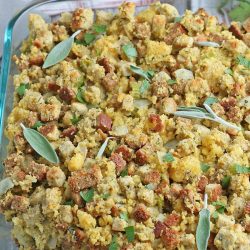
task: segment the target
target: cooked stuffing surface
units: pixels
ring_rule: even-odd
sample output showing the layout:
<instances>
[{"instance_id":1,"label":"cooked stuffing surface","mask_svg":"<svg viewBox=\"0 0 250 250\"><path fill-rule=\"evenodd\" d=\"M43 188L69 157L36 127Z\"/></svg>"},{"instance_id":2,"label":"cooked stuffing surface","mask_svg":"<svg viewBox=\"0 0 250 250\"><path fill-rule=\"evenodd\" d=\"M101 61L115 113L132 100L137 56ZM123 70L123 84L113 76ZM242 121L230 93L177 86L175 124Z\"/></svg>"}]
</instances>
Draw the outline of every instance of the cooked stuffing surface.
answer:
<instances>
[{"instance_id":1,"label":"cooked stuffing surface","mask_svg":"<svg viewBox=\"0 0 250 250\"><path fill-rule=\"evenodd\" d=\"M208 207L211 213L211 233L208 245L209 249L250 249L250 194L249 171L238 172L239 167L249 170L250 148L250 68L236 60L240 56L250 60L249 39L249 19L242 25L233 22L230 28L218 23L217 17L209 16L202 8L195 13L187 10L181 19L173 5L155 3L135 16L135 4L123 3L115 15L102 11L96 11L96 17L91 9L77 9L72 13L62 13L58 21L48 24L39 15L31 14L29 18L30 35L23 43L20 56L13 57L21 72L14 76L15 92L14 107L9 117L5 133L9 140L9 153L4 163L6 176L12 179L14 186L1 197L0 208L7 220L13 223L13 236L21 250L48 249L110 249L115 240L120 249L148 250L153 249L196 249L195 233L199 217L199 212L203 207L204 192L208 195ZM218 100L210 106L219 117L242 128L237 130L209 120L178 117L173 114L180 106L194 106L201 107L206 99L212 96ZM46 137L58 154L61 163L53 164L38 155L24 138L20 123L35 129ZM45 58L56 44L68 38L77 30L83 30L76 37L70 53L66 59L49 68L42 68ZM94 25L106 26L106 32L99 34L88 44L82 42L86 35L92 32ZM144 78L132 71L130 65L136 65L152 76L148 83ZM126 44L136 49L136 56L128 56L123 48ZM128 226L134 229L134 239L129 240L125 230ZM220 47L200 46L198 42L216 42ZM107 145L101 158L96 155L106 139ZM24 88L24 93L20 93L20 85Z\"/></svg>"}]
</instances>

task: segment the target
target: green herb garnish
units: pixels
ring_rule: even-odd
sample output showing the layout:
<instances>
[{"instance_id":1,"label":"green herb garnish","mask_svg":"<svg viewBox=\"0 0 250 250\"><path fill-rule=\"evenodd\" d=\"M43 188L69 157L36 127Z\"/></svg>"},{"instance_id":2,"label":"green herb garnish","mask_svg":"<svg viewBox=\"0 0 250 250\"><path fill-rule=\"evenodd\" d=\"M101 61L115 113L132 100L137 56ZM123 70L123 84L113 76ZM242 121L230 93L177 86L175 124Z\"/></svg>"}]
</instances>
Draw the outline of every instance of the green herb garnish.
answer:
<instances>
[{"instance_id":1,"label":"green herb garnish","mask_svg":"<svg viewBox=\"0 0 250 250\"><path fill-rule=\"evenodd\" d=\"M85 103L85 101L83 97L84 89L81 87L79 87L78 90L76 97L77 100L82 103Z\"/></svg>"},{"instance_id":2,"label":"green herb garnish","mask_svg":"<svg viewBox=\"0 0 250 250\"><path fill-rule=\"evenodd\" d=\"M80 194L80 195L85 202L87 203L92 201L94 196L94 190L95 189L91 188L85 192L81 191Z\"/></svg>"},{"instance_id":3,"label":"green herb garnish","mask_svg":"<svg viewBox=\"0 0 250 250\"><path fill-rule=\"evenodd\" d=\"M36 130L40 127L44 125L45 124L40 121L36 121L34 125L30 128L35 129L36 129Z\"/></svg>"},{"instance_id":4,"label":"green herb garnish","mask_svg":"<svg viewBox=\"0 0 250 250\"><path fill-rule=\"evenodd\" d=\"M96 33L101 34L106 32L107 27L108 26L104 25L99 24L101 25L95 24L93 25L93 29Z\"/></svg>"},{"instance_id":5,"label":"green herb garnish","mask_svg":"<svg viewBox=\"0 0 250 250\"><path fill-rule=\"evenodd\" d=\"M85 45L89 45L91 43L96 39L96 35L91 33L85 33L84 35L84 39Z\"/></svg>"},{"instance_id":6,"label":"green herb garnish","mask_svg":"<svg viewBox=\"0 0 250 250\"><path fill-rule=\"evenodd\" d=\"M74 114L71 120L72 124L75 125L80 121L80 117L78 117Z\"/></svg>"},{"instance_id":7,"label":"green herb garnish","mask_svg":"<svg viewBox=\"0 0 250 250\"><path fill-rule=\"evenodd\" d=\"M232 69L228 68L224 71L227 75L228 74L232 76L233 76L233 72Z\"/></svg>"},{"instance_id":8,"label":"green herb garnish","mask_svg":"<svg viewBox=\"0 0 250 250\"><path fill-rule=\"evenodd\" d=\"M207 194L205 194L204 199L204 207L199 213L199 220L198 225L196 231L196 242L198 250L207 250L208 240L210 236L210 212L208 208L207 207Z\"/></svg>"},{"instance_id":9,"label":"green herb garnish","mask_svg":"<svg viewBox=\"0 0 250 250\"><path fill-rule=\"evenodd\" d=\"M204 104L210 105L214 103L217 103L218 102L218 98L214 97L209 97L205 100Z\"/></svg>"},{"instance_id":10,"label":"green herb garnish","mask_svg":"<svg viewBox=\"0 0 250 250\"><path fill-rule=\"evenodd\" d=\"M215 122L219 123L223 125L237 130L241 130L241 128L224 120L216 115L215 113L208 104L205 103L203 104L205 108L195 107L179 107L175 113L174 114L175 116L179 116L189 118L194 118L211 120Z\"/></svg>"},{"instance_id":11,"label":"green herb garnish","mask_svg":"<svg viewBox=\"0 0 250 250\"><path fill-rule=\"evenodd\" d=\"M164 163L165 162L168 162L169 163L174 161L174 159L173 155L169 152L165 154L162 159Z\"/></svg>"},{"instance_id":12,"label":"green herb garnish","mask_svg":"<svg viewBox=\"0 0 250 250\"><path fill-rule=\"evenodd\" d=\"M237 63L244 66L245 68L250 69L250 60L249 60L245 57L241 55L239 55L238 57L237 55L236 61Z\"/></svg>"},{"instance_id":13,"label":"green herb garnish","mask_svg":"<svg viewBox=\"0 0 250 250\"><path fill-rule=\"evenodd\" d=\"M128 222L129 218L128 219L128 214L126 213L121 213L120 216L120 218Z\"/></svg>"},{"instance_id":14,"label":"green herb garnish","mask_svg":"<svg viewBox=\"0 0 250 250\"><path fill-rule=\"evenodd\" d=\"M118 250L117 235L114 235L112 238L112 240L109 246L108 250Z\"/></svg>"},{"instance_id":15,"label":"green herb garnish","mask_svg":"<svg viewBox=\"0 0 250 250\"><path fill-rule=\"evenodd\" d=\"M229 185L231 180L231 176L224 176L222 180L221 179L221 184L223 189L227 189Z\"/></svg>"},{"instance_id":16,"label":"green herb garnish","mask_svg":"<svg viewBox=\"0 0 250 250\"><path fill-rule=\"evenodd\" d=\"M33 129L29 128L26 128L22 123L20 124L23 130L23 134L25 138L32 148L41 156L49 161L53 163L59 163L59 159L54 149L46 138L41 134L37 131Z\"/></svg>"},{"instance_id":17,"label":"green herb garnish","mask_svg":"<svg viewBox=\"0 0 250 250\"><path fill-rule=\"evenodd\" d=\"M125 170L121 171L120 176L123 177L127 176L128 174L128 169L123 169Z\"/></svg>"},{"instance_id":18,"label":"green herb garnish","mask_svg":"<svg viewBox=\"0 0 250 250\"><path fill-rule=\"evenodd\" d=\"M80 30L77 31L67 39L59 43L51 50L47 56L42 68L47 68L56 64L64 60L69 54L71 50L72 46L74 42L74 38L82 31Z\"/></svg>"},{"instance_id":19,"label":"green herb garnish","mask_svg":"<svg viewBox=\"0 0 250 250\"><path fill-rule=\"evenodd\" d=\"M134 226L129 226L125 228L125 231L126 237L128 241L129 242L133 242L135 238L135 231Z\"/></svg>"},{"instance_id":20,"label":"green herb garnish","mask_svg":"<svg viewBox=\"0 0 250 250\"><path fill-rule=\"evenodd\" d=\"M16 91L17 91L17 92L20 97L24 96L26 90L30 88L30 85L29 84L21 83L19 87L18 87Z\"/></svg>"},{"instance_id":21,"label":"green herb garnish","mask_svg":"<svg viewBox=\"0 0 250 250\"><path fill-rule=\"evenodd\" d=\"M64 204L64 205L68 205L73 206L74 205L74 201L72 200L67 200L69 201L65 201Z\"/></svg>"},{"instance_id":22,"label":"green herb garnish","mask_svg":"<svg viewBox=\"0 0 250 250\"><path fill-rule=\"evenodd\" d=\"M235 174L246 174L250 173L250 167L242 166L238 164L236 164L231 167L231 171Z\"/></svg>"},{"instance_id":23,"label":"green herb garnish","mask_svg":"<svg viewBox=\"0 0 250 250\"><path fill-rule=\"evenodd\" d=\"M210 166L209 165L205 163L201 163L200 165L202 172L206 173L210 168Z\"/></svg>"},{"instance_id":24,"label":"green herb garnish","mask_svg":"<svg viewBox=\"0 0 250 250\"><path fill-rule=\"evenodd\" d=\"M237 21L242 22L248 18L249 17L250 9L250 2L247 0L239 0L239 2L240 2L238 6L232 9L229 13L230 18L233 20Z\"/></svg>"},{"instance_id":25,"label":"green herb garnish","mask_svg":"<svg viewBox=\"0 0 250 250\"><path fill-rule=\"evenodd\" d=\"M216 210L213 214L213 218L216 218L214 219L218 218L218 215L219 213L222 214L225 212L226 206L223 202L219 201L215 201L217 202L212 202L212 205L216 207Z\"/></svg>"},{"instance_id":26,"label":"green herb garnish","mask_svg":"<svg viewBox=\"0 0 250 250\"><path fill-rule=\"evenodd\" d=\"M123 45L122 48L123 52L125 53L128 58L133 58L137 57L137 51L133 45L132 43L128 43L130 44Z\"/></svg>"},{"instance_id":27,"label":"green herb garnish","mask_svg":"<svg viewBox=\"0 0 250 250\"><path fill-rule=\"evenodd\" d=\"M139 90L140 92L140 94L142 94L149 89L150 85L149 81L145 79L142 81L142 83Z\"/></svg>"},{"instance_id":28,"label":"green herb garnish","mask_svg":"<svg viewBox=\"0 0 250 250\"><path fill-rule=\"evenodd\" d=\"M174 23L178 23L182 21L181 20L184 18L181 16L177 17L174 18Z\"/></svg>"},{"instance_id":29,"label":"green herb garnish","mask_svg":"<svg viewBox=\"0 0 250 250\"><path fill-rule=\"evenodd\" d=\"M167 82L169 85L173 85L177 83L178 82L174 79L171 79L167 80Z\"/></svg>"},{"instance_id":30,"label":"green herb garnish","mask_svg":"<svg viewBox=\"0 0 250 250\"><path fill-rule=\"evenodd\" d=\"M134 65L130 65L130 67L131 71L132 71L136 74L137 74L141 76L147 80L150 81L150 79L154 76L154 72L150 70L146 71L145 71L139 67L138 67Z\"/></svg>"}]
</instances>

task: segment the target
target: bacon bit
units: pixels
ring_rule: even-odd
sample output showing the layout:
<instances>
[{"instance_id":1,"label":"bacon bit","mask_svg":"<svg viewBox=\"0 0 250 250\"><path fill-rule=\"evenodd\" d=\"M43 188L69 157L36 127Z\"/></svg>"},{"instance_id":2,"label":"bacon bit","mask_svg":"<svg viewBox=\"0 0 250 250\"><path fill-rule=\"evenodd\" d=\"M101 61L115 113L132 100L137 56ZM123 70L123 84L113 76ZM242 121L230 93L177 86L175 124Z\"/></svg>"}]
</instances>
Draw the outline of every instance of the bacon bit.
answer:
<instances>
[{"instance_id":1,"label":"bacon bit","mask_svg":"<svg viewBox=\"0 0 250 250\"><path fill-rule=\"evenodd\" d=\"M242 31L241 33L240 27L236 24L238 23L233 22L230 27L229 30L235 37L242 40L243 36Z\"/></svg>"},{"instance_id":2,"label":"bacon bit","mask_svg":"<svg viewBox=\"0 0 250 250\"><path fill-rule=\"evenodd\" d=\"M166 230L166 226L163 222L159 221L158 220L155 224L154 232L155 236L156 239L160 238L165 231Z\"/></svg>"},{"instance_id":3,"label":"bacon bit","mask_svg":"<svg viewBox=\"0 0 250 250\"><path fill-rule=\"evenodd\" d=\"M166 229L161 236L161 239L163 243L167 249L174 249L179 245L180 241L180 237L178 232L172 229L168 228L166 228Z\"/></svg>"},{"instance_id":4,"label":"bacon bit","mask_svg":"<svg viewBox=\"0 0 250 250\"><path fill-rule=\"evenodd\" d=\"M149 117L149 127L151 131L156 132L161 132L163 130L164 126L161 119L159 115L155 114L151 114Z\"/></svg>"},{"instance_id":5,"label":"bacon bit","mask_svg":"<svg viewBox=\"0 0 250 250\"><path fill-rule=\"evenodd\" d=\"M126 166L126 162L121 155L117 153L113 153L110 158L110 160L114 162L116 167L116 172L118 176L123 170L124 170Z\"/></svg>"},{"instance_id":6,"label":"bacon bit","mask_svg":"<svg viewBox=\"0 0 250 250\"><path fill-rule=\"evenodd\" d=\"M237 103L237 102L236 98L232 97L228 97L230 98L227 98L221 101L220 103L222 107L223 107L226 112L230 110L231 107L235 107Z\"/></svg>"},{"instance_id":7,"label":"bacon bit","mask_svg":"<svg viewBox=\"0 0 250 250\"><path fill-rule=\"evenodd\" d=\"M113 206L111 209L111 215L114 217L118 217L120 213L118 207L117 206Z\"/></svg>"},{"instance_id":8,"label":"bacon bit","mask_svg":"<svg viewBox=\"0 0 250 250\"><path fill-rule=\"evenodd\" d=\"M97 128L101 129L103 132L107 132L111 130L112 126L112 122L111 118L107 115L103 113L102 113L98 115L97 118Z\"/></svg>"},{"instance_id":9,"label":"bacon bit","mask_svg":"<svg viewBox=\"0 0 250 250\"><path fill-rule=\"evenodd\" d=\"M104 58L99 59L97 62L99 65L103 66L105 70L105 74L110 73L114 71L114 66L110 63L109 59L104 57Z\"/></svg>"},{"instance_id":10,"label":"bacon bit","mask_svg":"<svg viewBox=\"0 0 250 250\"><path fill-rule=\"evenodd\" d=\"M54 83L48 83L48 90L53 92L57 92L60 88L60 86Z\"/></svg>"},{"instance_id":11,"label":"bacon bit","mask_svg":"<svg viewBox=\"0 0 250 250\"><path fill-rule=\"evenodd\" d=\"M142 204L138 204L135 208L134 213L134 217L137 222L142 222L147 220L148 218L149 220L150 215L147 210L145 205L141 203Z\"/></svg>"},{"instance_id":12,"label":"bacon bit","mask_svg":"<svg viewBox=\"0 0 250 250\"><path fill-rule=\"evenodd\" d=\"M165 218L164 224L169 227L173 226L177 226L180 222L180 218L181 219L179 215L175 213L170 214L166 219Z\"/></svg>"},{"instance_id":13,"label":"bacon bit","mask_svg":"<svg viewBox=\"0 0 250 250\"><path fill-rule=\"evenodd\" d=\"M70 89L67 87L62 87L59 92L59 97L63 100L68 103L70 103L72 99L73 99L75 95L74 91Z\"/></svg>"},{"instance_id":14,"label":"bacon bit","mask_svg":"<svg viewBox=\"0 0 250 250\"><path fill-rule=\"evenodd\" d=\"M151 171L144 176L143 181L144 184L154 183L155 184L159 184L161 177L160 173L158 172L160 171L154 170L152 171Z\"/></svg>"},{"instance_id":15,"label":"bacon bit","mask_svg":"<svg viewBox=\"0 0 250 250\"><path fill-rule=\"evenodd\" d=\"M206 185L208 184L208 178L205 176L201 176L198 182L197 187L198 187L198 191L199 191L203 193L204 193Z\"/></svg>"},{"instance_id":16,"label":"bacon bit","mask_svg":"<svg viewBox=\"0 0 250 250\"><path fill-rule=\"evenodd\" d=\"M135 162L140 165L143 165L147 163L148 162L148 158L145 152L144 153L142 149L140 149L136 151L135 156L136 154Z\"/></svg>"},{"instance_id":17,"label":"bacon bit","mask_svg":"<svg viewBox=\"0 0 250 250\"><path fill-rule=\"evenodd\" d=\"M246 202L246 204L244 210L245 214L250 214L250 201Z\"/></svg>"},{"instance_id":18,"label":"bacon bit","mask_svg":"<svg viewBox=\"0 0 250 250\"><path fill-rule=\"evenodd\" d=\"M37 66L41 66L43 64L44 60L42 56L35 56L37 57L33 57L29 59L29 65L31 66L36 65Z\"/></svg>"},{"instance_id":19,"label":"bacon bit","mask_svg":"<svg viewBox=\"0 0 250 250\"><path fill-rule=\"evenodd\" d=\"M125 145L122 145L118 147L115 151L115 153L121 154L124 160L126 160L128 163L132 158L132 151L133 153L132 149L131 149Z\"/></svg>"},{"instance_id":20,"label":"bacon bit","mask_svg":"<svg viewBox=\"0 0 250 250\"><path fill-rule=\"evenodd\" d=\"M69 137L71 140L74 139L75 134L79 131L78 130L75 126L72 126L68 128L62 131L64 132L61 133L61 137Z\"/></svg>"}]
</instances>

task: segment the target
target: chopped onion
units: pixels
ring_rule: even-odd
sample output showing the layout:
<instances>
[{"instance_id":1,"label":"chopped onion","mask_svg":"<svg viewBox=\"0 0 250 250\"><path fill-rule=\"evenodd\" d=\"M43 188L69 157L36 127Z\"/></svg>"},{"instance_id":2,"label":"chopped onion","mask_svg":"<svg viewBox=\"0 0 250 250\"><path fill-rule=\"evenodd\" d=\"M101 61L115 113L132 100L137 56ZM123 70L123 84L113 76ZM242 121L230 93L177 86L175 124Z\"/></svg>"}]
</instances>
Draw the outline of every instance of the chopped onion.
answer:
<instances>
[{"instance_id":1,"label":"chopped onion","mask_svg":"<svg viewBox=\"0 0 250 250\"><path fill-rule=\"evenodd\" d=\"M99 160L102 156L107 146L109 139L114 138L112 137L107 137L106 139L99 150L96 157L98 159L99 157Z\"/></svg>"},{"instance_id":2,"label":"chopped onion","mask_svg":"<svg viewBox=\"0 0 250 250\"><path fill-rule=\"evenodd\" d=\"M248 97L242 98L239 102L239 106L246 107L246 108L250 108L250 96L246 96Z\"/></svg>"},{"instance_id":3,"label":"chopped onion","mask_svg":"<svg viewBox=\"0 0 250 250\"><path fill-rule=\"evenodd\" d=\"M192 71L185 69L179 69L175 71L174 74L176 79L179 80L189 80L194 79L194 76Z\"/></svg>"},{"instance_id":4,"label":"chopped onion","mask_svg":"<svg viewBox=\"0 0 250 250\"><path fill-rule=\"evenodd\" d=\"M145 186L145 187L150 190L154 190L156 188L156 184L150 183Z\"/></svg>"},{"instance_id":5,"label":"chopped onion","mask_svg":"<svg viewBox=\"0 0 250 250\"><path fill-rule=\"evenodd\" d=\"M134 102L134 106L139 109L140 108L147 108L148 105L150 105L150 101L146 99L135 99Z\"/></svg>"},{"instance_id":6,"label":"chopped onion","mask_svg":"<svg viewBox=\"0 0 250 250\"><path fill-rule=\"evenodd\" d=\"M51 237L48 241L47 246L48 244L49 249L55 249L57 244L57 238L55 237Z\"/></svg>"},{"instance_id":7,"label":"chopped onion","mask_svg":"<svg viewBox=\"0 0 250 250\"><path fill-rule=\"evenodd\" d=\"M217 48L221 46L219 44L215 42L204 41L202 42L203 41L197 42L199 41L195 42L196 45L204 47L213 47Z\"/></svg>"},{"instance_id":8,"label":"chopped onion","mask_svg":"<svg viewBox=\"0 0 250 250\"><path fill-rule=\"evenodd\" d=\"M120 125L122 126L113 127L112 131L112 135L119 136L123 136L127 134L128 134L128 129L126 125Z\"/></svg>"},{"instance_id":9,"label":"chopped onion","mask_svg":"<svg viewBox=\"0 0 250 250\"><path fill-rule=\"evenodd\" d=\"M157 217L156 220L159 221L163 222L165 220L166 216L164 214L160 213Z\"/></svg>"},{"instance_id":10,"label":"chopped onion","mask_svg":"<svg viewBox=\"0 0 250 250\"><path fill-rule=\"evenodd\" d=\"M8 177L0 181L0 196L4 194L10 189L14 187L14 183L12 182L11 178Z\"/></svg>"}]
</instances>

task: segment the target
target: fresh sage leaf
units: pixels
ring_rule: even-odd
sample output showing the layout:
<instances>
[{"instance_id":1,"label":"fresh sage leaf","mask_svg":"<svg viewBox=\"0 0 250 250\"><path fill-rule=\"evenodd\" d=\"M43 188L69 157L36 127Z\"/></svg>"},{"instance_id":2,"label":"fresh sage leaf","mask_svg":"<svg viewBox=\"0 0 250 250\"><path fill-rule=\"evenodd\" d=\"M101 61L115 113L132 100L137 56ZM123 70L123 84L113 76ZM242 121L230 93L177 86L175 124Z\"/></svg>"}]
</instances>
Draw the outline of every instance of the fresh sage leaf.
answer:
<instances>
[{"instance_id":1,"label":"fresh sage leaf","mask_svg":"<svg viewBox=\"0 0 250 250\"><path fill-rule=\"evenodd\" d=\"M151 77L152 78L154 74L154 72L150 70L146 71L145 71L139 67L138 67L134 65L130 65L130 68L132 72L141 76L147 80L149 81Z\"/></svg>"},{"instance_id":2,"label":"fresh sage leaf","mask_svg":"<svg viewBox=\"0 0 250 250\"><path fill-rule=\"evenodd\" d=\"M134 226L129 226L125 228L125 234L128 241L129 242L133 242L135 238L135 231Z\"/></svg>"},{"instance_id":3,"label":"fresh sage leaf","mask_svg":"<svg viewBox=\"0 0 250 250\"><path fill-rule=\"evenodd\" d=\"M239 55L238 57L237 55L236 61L237 63L244 66L245 68L250 69L250 60L249 60L245 57L241 55Z\"/></svg>"},{"instance_id":4,"label":"fresh sage leaf","mask_svg":"<svg viewBox=\"0 0 250 250\"><path fill-rule=\"evenodd\" d=\"M26 90L30 88L30 85L25 83L21 83L17 89L18 90L16 90L18 94L20 97L24 96Z\"/></svg>"},{"instance_id":5,"label":"fresh sage leaf","mask_svg":"<svg viewBox=\"0 0 250 250\"><path fill-rule=\"evenodd\" d=\"M112 238L112 240L109 246L108 250L118 250L117 235L114 235Z\"/></svg>"},{"instance_id":6,"label":"fresh sage leaf","mask_svg":"<svg viewBox=\"0 0 250 250\"><path fill-rule=\"evenodd\" d=\"M101 25L95 24L93 26L93 30L97 33L101 34L106 32L107 27L108 26L104 25L99 24Z\"/></svg>"},{"instance_id":7,"label":"fresh sage leaf","mask_svg":"<svg viewBox=\"0 0 250 250\"><path fill-rule=\"evenodd\" d=\"M167 80L167 82L169 85L173 85L177 83L178 82L174 79L171 79Z\"/></svg>"},{"instance_id":8,"label":"fresh sage leaf","mask_svg":"<svg viewBox=\"0 0 250 250\"><path fill-rule=\"evenodd\" d=\"M36 129L36 130L40 127L44 125L45 124L40 121L36 121L34 125L30 128L35 129Z\"/></svg>"},{"instance_id":9,"label":"fresh sage leaf","mask_svg":"<svg viewBox=\"0 0 250 250\"><path fill-rule=\"evenodd\" d=\"M91 33L85 33L84 36L84 40L86 44L87 45L88 45L93 42L96 38L96 35Z\"/></svg>"},{"instance_id":10,"label":"fresh sage leaf","mask_svg":"<svg viewBox=\"0 0 250 250\"><path fill-rule=\"evenodd\" d=\"M114 138L112 137L107 137L106 139L99 150L97 154L96 158L99 159L102 157L105 150L108 144L109 139Z\"/></svg>"},{"instance_id":11,"label":"fresh sage leaf","mask_svg":"<svg viewBox=\"0 0 250 250\"><path fill-rule=\"evenodd\" d=\"M182 21L181 20L184 18L181 16L176 17L174 19L174 23L178 23Z\"/></svg>"},{"instance_id":12,"label":"fresh sage leaf","mask_svg":"<svg viewBox=\"0 0 250 250\"><path fill-rule=\"evenodd\" d=\"M169 152L165 154L162 158L163 162L168 162L169 163L174 161L174 159L173 155Z\"/></svg>"},{"instance_id":13,"label":"fresh sage leaf","mask_svg":"<svg viewBox=\"0 0 250 250\"><path fill-rule=\"evenodd\" d=\"M231 176L224 176L222 180L221 181L221 185L223 189L227 189L231 181Z\"/></svg>"},{"instance_id":14,"label":"fresh sage leaf","mask_svg":"<svg viewBox=\"0 0 250 250\"><path fill-rule=\"evenodd\" d=\"M123 177L127 176L128 174L128 169L127 168L125 169L122 171L121 170L120 176Z\"/></svg>"},{"instance_id":15,"label":"fresh sage leaf","mask_svg":"<svg viewBox=\"0 0 250 250\"><path fill-rule=\"evenodd\" d=\"M200 167L201 167L202 172L206 173L210 168L210 166L209 165L205 163L201 163Z\"/></svg>"},{"instance_id":16,"label":"fresh sage leaf","mask_svg":"<svg viewBox=\"0 0 250 250\"><path fill-rule=\"evenodd\" d=\"M42 68L47 68L52 66L64 60L69 54L71 50L74 40L74 38L82 31L80 30L77 31L67 39L59 43L51 50L47 56Z\"/></svg>"},{"instance_id":17,"label":"fresh sage leaf","mask_svg":"<svg viewBox=\"0 0 250 250\"><path fill-rule=\"evenodd\" d=\"M126 213L121 213L120 216L120 218L126 221L127 223L129 219L128 217L128 214Z\"/></svg>"},{"instance_id":18,"label":"fresh sage leaf","mask_svg":"<svg viewBox=\"0 0 250 250\"><path fill-rule=\"evenodd\" d=\"M65 201L64 204L65 205L73 206L74 205L74 201L72 200L67 200L69 201Z\"/></svg>"},{"instance_id":19,"label":"fresh sage leaf","mask_svg":"<svg viewBox=\"0 0 250 250\"><path fill-rule=\"evenodd\" d=\"M85 202L87 203L92 201L94 196L94 190L95 189L91 188L85 192L81 191L80 194L80 195Z\"/></svg>"},{"instance_id":20,"label":"fresh sage leaf","mask_svg":"<svg viewBox=\"0 0 250 250\"><path fill-rule=\"evenodd\" d=\"M46 138L41 134L37 131L33 129L29 128L26 128L22 123L20 124L23 130L23 134L25 138L32 148L41 156L50 162L55 163L59 163L59 159L54 149Z\"/></svg>"},{"instance_id":21,"label":"fresh sage leaf","mask_svg":"<svg viewBox=\"0 0 250 250\"><path fill-rule=\"evenodd\" d=\"M207 250L208 241L210 236L210 212L208 208L207 207L207 194L205 194L204 199L204 207L199 213L199 220L198 225L196 231L196 242L198 250Z\"/></svg>"},{"instance_id":22,"label":"fresh sage leaf","mask_svg":"<svg viewBox=\"0 0 250 250\"><path fill-rule=\"evenodd\" d=\"M78 117L74 114L71 120L72 124L75 125L80 121L80 117Z\"/></svg>"},{"instance_id":23,"label":"fresh sage leaf","mask_svg":"<svg viewBox=\"0 0 250 250\"><path fill-rule=\"evenodd\" d=\"M216 212L215 214L214 212L213 217L213 218L217 218L217 214L216 213L218 213L222 214L224 213L226 208L226 204L224 204L224 203L220 201L215 201L217 202L213 202L212 205L216 207Z\"/></svg>"},{"instance_id":24,"label":"fresh sage leaf","mask_svg":"<svg viewBox=\"0 0 250 250\"><path fill-rule=\"evenodd\" d=\"M239 0L239 5L238 5L231 10L230 10L228 14L229 14L230 18L235 21L243 22L245 20L249 17L250 9L250 4L249 0Z\"/></svg>"},{"instance_id":25,"label":"fresh sage leaf","mask_svg":"<svg viewBox=\"0 0 250 250\"><path fill-rule=\"evenodd\" d=\"M228 68L224 71L227 75L228 74L232 76L233 76L233 72L232 69Z\"/></svg>"},{"instance_id":26,"label":"fresh sage leaf","mask_svg":"<svg viewBox=\"0 0 250 250\"><path fill-rule=\"evenodd\" d=\"M76 97L77 100L81 103L85 103L85 101L83 97L84 90L83 87L79 87L78 90Z\"/></svg>"},{"instance_id":27,"label":"fresh sage leaf","mask_svg":"<svg viewBox=\"0 0 250 250\"><path fill-rule=\"evenodd\" d=\"M235 174L246 174L250 173L250 167L242 166L238 164L236 164L231 167L231 171Z\"/></svg>"},{"instance_id":28,"label":"fresh sage leaf","mask_svg":"<svg viewBox=\"0 0 250 250\"><path fill-rule=\"evenodd\" d=\"M140 94L142 94L149 89L150 85L149 81L145 79L142 81L142 83L139 90L140 92Z\"/></svg>"},{"instance_id":29,"label":"fresh sage leaf","mask_svg":"<svg viewBox=\"0 0 250 250\"><path fill-rule=\"evenodd\" d=\"M8 177L0 181L0 196L4 194L10 189L14 187L14 184L10 177Z\"/></svg>"},{"instance_id":30,"label":"fresh sage leaf","mask_svg":"<svg viewBox=\"0 0 250 250\"><path fill-rule=\"evenodd\" d=\"M133 45L132 43L128 43L130 44L123 45L122 48L123 52L125 53L128 58L133 58L137 57L137 51Z\"/></svg>"},{"instance_id":31,"label":"fresh sage leaf","mask_svg":"<svg viewBox=\"0 0 250 250\"><path fill-rule=\"evenodd\" d=\"M215 97L209 97L205 100L204 104L210 105L214 103L217 103L218 101L219 100Z\"/></svg>"}]
</instances>

